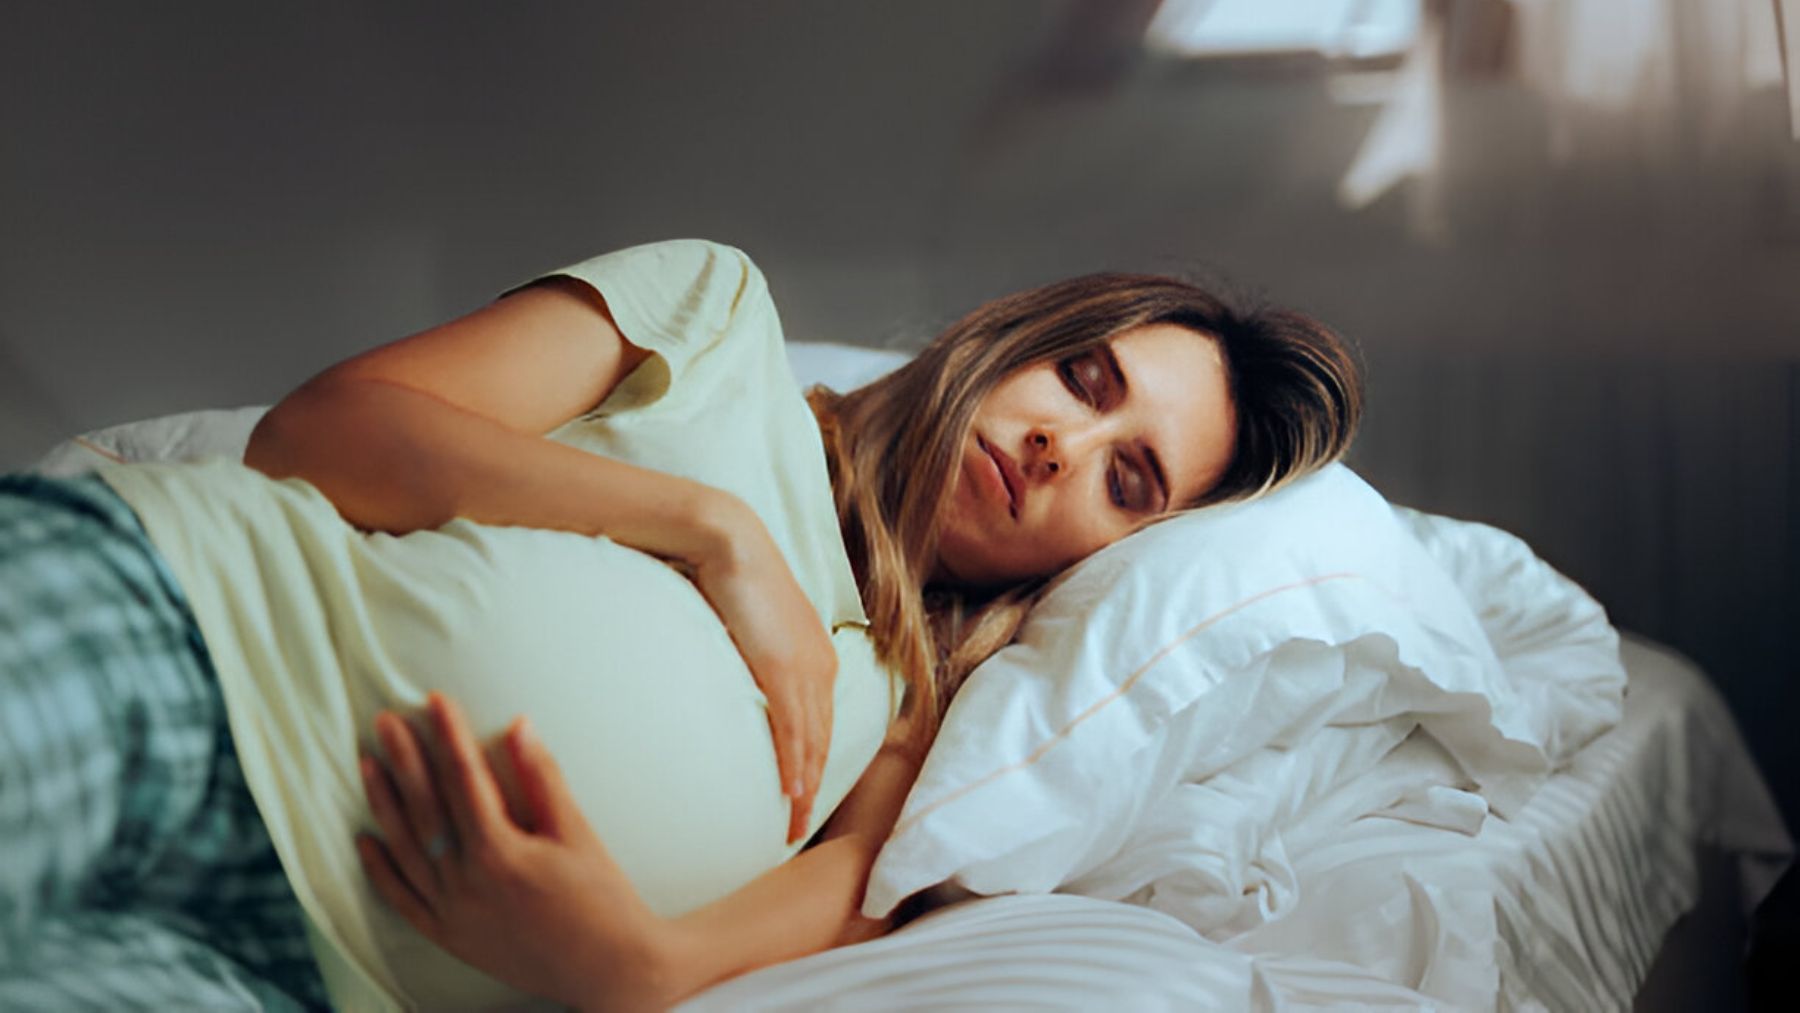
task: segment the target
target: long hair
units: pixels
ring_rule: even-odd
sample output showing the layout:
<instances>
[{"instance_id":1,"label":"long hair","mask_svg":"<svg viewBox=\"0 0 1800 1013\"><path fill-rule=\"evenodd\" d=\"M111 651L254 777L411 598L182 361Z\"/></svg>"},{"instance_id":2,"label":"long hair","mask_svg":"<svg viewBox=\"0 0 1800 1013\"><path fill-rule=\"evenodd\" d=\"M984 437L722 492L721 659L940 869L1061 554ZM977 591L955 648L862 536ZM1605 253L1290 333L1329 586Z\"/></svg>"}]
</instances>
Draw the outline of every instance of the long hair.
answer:
<instances>
[{"instance_id":1,"label":"long hair","mask_svg":"<svg viewBox=\"0 0 1800 1013\"><path fill-rule=\"evenodd\" d=\"M951 695L975 666L1007 643L1047 581L1042 578L1004 589L925 588L936 559L938 516L949 493L977 407L988 392L1019 368L1081 355L1126 331L1158 322L1181 325L1220 342L1237 424L1234 452L1220 480L1189 507L1262 494L1336 460L1347 450L1361 415L1361 372L1345 343L1325 326L1301 314L1272 308L1243 308L1197 285L1162 276L1105 273L1070 279L992 300L955 322L908 363L881 379L843 395L818 387L808 394L826 446L842 534L861 590L878 657L903 679L915 746L928 745Z\"/></svg>"}]
</instances>

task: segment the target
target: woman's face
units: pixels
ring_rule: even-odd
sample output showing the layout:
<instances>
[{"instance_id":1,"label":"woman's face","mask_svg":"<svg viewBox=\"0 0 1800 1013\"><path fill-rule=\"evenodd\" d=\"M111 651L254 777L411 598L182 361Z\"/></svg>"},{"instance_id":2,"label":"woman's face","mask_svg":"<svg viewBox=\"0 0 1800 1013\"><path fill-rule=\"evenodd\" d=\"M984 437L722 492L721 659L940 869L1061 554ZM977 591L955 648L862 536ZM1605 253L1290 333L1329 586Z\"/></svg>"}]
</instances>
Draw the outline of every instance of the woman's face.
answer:
<instances>
[{"instance_id":1,"label":"woman's face","mask_svg":"<svg viewBox=\"0 0 1800 1013\"><path fill-rule=\"evenodd\" d=\"M1235 419L1222 352L1213 338L1174 324L1152 324L1119 334L1110 344L1065 360L1027 366L1004 379L980 402L940 517L937 580L973 585L995 585L1054 573L1210 490L1228 466L1235 442Z\"/></svg>"}]
</instances>

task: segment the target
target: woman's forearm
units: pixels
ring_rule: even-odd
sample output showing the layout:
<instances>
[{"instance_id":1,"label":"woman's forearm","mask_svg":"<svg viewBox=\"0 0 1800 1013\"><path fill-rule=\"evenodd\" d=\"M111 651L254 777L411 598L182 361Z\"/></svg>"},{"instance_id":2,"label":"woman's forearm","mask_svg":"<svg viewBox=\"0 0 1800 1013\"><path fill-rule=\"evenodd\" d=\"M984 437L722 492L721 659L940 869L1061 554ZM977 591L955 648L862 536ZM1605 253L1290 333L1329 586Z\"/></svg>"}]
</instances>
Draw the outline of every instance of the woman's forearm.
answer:
<instances>
[{"instance_id":1,"label":"woman's forearm","mask_svg":"<svg viewBox=\"0 0 1800 1013\"><path fill-rule=\"evenodd\" d=\"M891 920L863 918L860 908L874 860L893 828L922 762L913 752L904 727L894 731L821 832L821 842L727 896L674 920L667 926L669 951L664 962L677 999L746 971L879 936L891 927Z\"/></svg>"},{"instance_id":2,"label":"woman's forearm","mask_svg":"<svg viewBox=\"0 0 1800 1013\"><path fill-rule=\"evenodd\" d=\"M675 920L670 929L674 951L668 961L678 999L741 973L878 935L887 928L885 922L861 917L859 907L879 843L859 835L845 835L810 848L728 896Z\"/></svg>"},{"instance_id":3,"label":"woman's forearm","mask_svg":"<svg viewBox=\"0 0 1800 1013\"><path fill-rule=\"evenodd\" d=\"M319 380L291 394L257 425L245 454L245 463L275 477L301 477L318 487L353 525L396 533L434 527L458 517L485 523L548 528L602 535L657 555L691 561L718 549L733 510L743 506L728 494L703 484L590 453L505 426L409 387L379 379Z\"/></svg>"}]
</instances>

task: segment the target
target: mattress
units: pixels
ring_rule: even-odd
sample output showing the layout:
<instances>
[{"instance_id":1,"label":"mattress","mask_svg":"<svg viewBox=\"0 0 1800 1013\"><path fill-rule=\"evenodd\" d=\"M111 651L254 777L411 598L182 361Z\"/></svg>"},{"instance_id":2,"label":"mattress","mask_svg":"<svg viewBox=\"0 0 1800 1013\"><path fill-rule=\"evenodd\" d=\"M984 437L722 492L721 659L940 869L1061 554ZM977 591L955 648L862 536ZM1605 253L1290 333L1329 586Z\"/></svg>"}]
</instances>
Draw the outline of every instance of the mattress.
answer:
<instances>
[{"instance_id":1,"label":"mattress","mask_svg":"<svg viewBox=\"0 0 1800 1013\"><path fill-rule=\"evenodd\" d=\"M1704 849L1731 856L1737 867L1737 903L1746 911L1767 892L1792 854L1792 843L1721 699L1693 664L1652 642L1628 638L1621 650L1631 679L1622 723L1586 747L1510 821L1490 817L1477 836L1374 816L1294 856L1302 899L1289 916L1223 942L1208 941L1167 915L1131 905L1066 895L981 897L950 904L881 939L753 972L696 996L680 1010L1083 1008L1280 1010L1319 1008L1628 1009L1670 927L1700 896L1698 857Z\"/></svg>"}]
</instances>

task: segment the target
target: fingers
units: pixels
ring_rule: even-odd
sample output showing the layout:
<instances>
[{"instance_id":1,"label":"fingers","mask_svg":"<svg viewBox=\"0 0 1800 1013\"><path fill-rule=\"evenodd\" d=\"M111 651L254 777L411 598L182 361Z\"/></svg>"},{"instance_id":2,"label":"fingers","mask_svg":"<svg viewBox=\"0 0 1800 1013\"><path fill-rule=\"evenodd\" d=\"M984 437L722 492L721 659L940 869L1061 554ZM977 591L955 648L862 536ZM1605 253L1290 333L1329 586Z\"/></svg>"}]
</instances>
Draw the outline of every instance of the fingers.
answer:
<instances>
[{"instance_id":1,"label":"fingers","mask_svg":"<svg viewBox=\"0 0 1800 1013\"><path fill-rule=\"evenodd\" d=\"M437 876L405 814L389 775L379 762L364 755L359 762L365 793L377 825L386 844L384 855L412 892L421 897L428 895L437 886Z\"/></svg>"},{"instance_id":2,"label":"fingers","mask_svg":"<svg viewBox=\"0 0 1800 1013\"><path fill-rule=\"evenodd\" d=\"M795 725L780 718L771 701L768 715L775 752L781 793L790 800L790 820L785 840L790 844L795 842L797 832L795 817L800 808L799 800L805 796L804 779L800 772L804 763L804 742L793 729Z\"/></svg>"},{"instance_id":3,"label":"fingers","mask_svg":"<svg viewBox=\"0 0 1800 1013\"><path fill-rule=\"evenodd\" d=\"M794 843L803 835L822 781L830 750L833 715L830 686L828 682L822 691L807 696L796 690L780 702L771 698L768 713L783 794L792 802L787 842Z\"/></svg>"},{"instance_id":4,"label":"fingers","mask_svg":"<svg viewBox=\"0 0 1800 1013\"><path fill-rule=\"evenodd\" d=\"M829 695L821 698L819 709L815 714L812 741L814 745L808 775L808 786L807 799L809 806L821 786L832 740L833 716L833 703Z\"/></svg>"},{"instance_id":5,"label":"fingers","mask_svg":"<svg viewBox=\"0 0 1800 1013\"><path fill-rule=\"evenodd\" d=\"M387 803L393 815L388 823L379 823L402 872L424 894L437 884L439 872L433 860L449 845L449 831L424 753L409 724L391 712L383 712L376 717L376 732L387 761L383 778L372 778L365 770L365 789L370 796L372 811L384 785L392 791Z\"/></svg>"},{"instance_id":6,"label":"fingers","mask_svg":"<svg viewBox=\"0 0 1800 1013\"><path fill-rule=\"evenodd\" d=\"M806 749L800 770L801 792L792 797L788 843L797 843L804 838L819 785L819 777L824 749L819 737L819 727L814 717L809 714L806 724Z\"/></svg>"},{"instance_id":7,"label":"fingers","mask_svg":"<svg viewBox=\"0 0 1800 1013\"><path fill-rule=\"evenodd\" d=\"M828 725L822 725L815 711L778 723L775 714L771 711L771 725L778 748L778 765L784 793L790 800L790 820L787 835L788 844L796 843L804 837L815 798L819 789L829 745Z\"/></svg>"},{"instance_id":8,"label":"fingers","mask_svg":"<svg viewBox=\"0 0 1800 1013\"><path fill-rule=\"evenodd\" d=\"M795 800L790 805L790 819L787 836L787 844L795 844L801 842L806 836L806 832L810 819L813 798L809 795L803 799Z\"/></svg>"},{"instance_id":9,"label":"fingers","mask_svg":"<svg viewBox=\"0 0 1800 1013\"><path fill-rule=\"evenodd\" d=\"M793 843L805 836L816 797L821 785L830 750L832 725L832 702L828 683L822 693L817 693L809 700L812 705L807 716L807 750L803 775L803 793L794 798L788 842Z\"/></svg>"},{"instance_id":10,"label":"fingers","mask_svg":"<svg viewBox=\"0 0 1800 1013\"><path fill-rule=\"evenodd\" d=\"M510 728L506 739L521 792L525 798L535 832L563 840L578 827L585 825L559 766L525 719L520 717Z\"/></svg>"},{"instance_id":11,"label":"fingers","mask_svg":"<svg viewBox=\"0 0 1800 1013\"><path fill-rule=\"evenodd\" d=\"M411 885L409 876L400 870L390 850L374 838L365 834L356 839L357 851L363 867L379 897L418 931L429 938L436 939L439 928L438 920L424 899Z\"/></svg>"},{"instance_id":12,"label":"fingers","mask_svg":"<svg viewBox=\"0 0 1800 1013\"><path fill-rule=\"evenodd\" d=\"M771 700L767 715L775 751L781 793L790 798L799 798L805 794L806 742L800 730L803 724L790 718L787 706L778 707Z\"/></svg>"},{"instance_id":13,"label":"fingers","mask_svg":"<svg viewBox=\"0 0 1800 1013\"><path fill-rule=\"evenodd\" d=\"M434 762L435 780L460 840L467 844L500 839L511 826L495 775L466 719L457 705L442 694L432 693L428 696L427 709L436 747L429 752Z\"/></svg>"}]
</instances>

